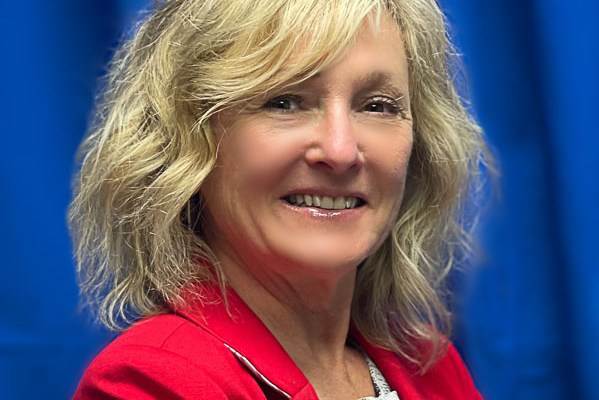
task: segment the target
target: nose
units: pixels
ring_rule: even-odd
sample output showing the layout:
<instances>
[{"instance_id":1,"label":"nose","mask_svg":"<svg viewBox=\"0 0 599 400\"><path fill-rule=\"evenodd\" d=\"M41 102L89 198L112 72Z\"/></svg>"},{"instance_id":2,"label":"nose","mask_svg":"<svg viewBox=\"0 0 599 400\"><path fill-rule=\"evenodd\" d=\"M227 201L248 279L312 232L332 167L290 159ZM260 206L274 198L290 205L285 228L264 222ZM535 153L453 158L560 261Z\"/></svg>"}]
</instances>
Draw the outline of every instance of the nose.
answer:
<instances>
[{"instance_id":1,"label":"nose","mask_svg":"<svg viewBox=\"0 0 599 400\"><path fill-rule=\"evenodd\" d=\"M353 169L359 168L363 163L363 154L360 148L356 129L349 110L341 105L326 110L323 116L316 126L313 139L311 145L305 154L306 161L311 165L318 166L322 168L327 169L337 174L341 174Z\"/></svg>"}]
</instances>

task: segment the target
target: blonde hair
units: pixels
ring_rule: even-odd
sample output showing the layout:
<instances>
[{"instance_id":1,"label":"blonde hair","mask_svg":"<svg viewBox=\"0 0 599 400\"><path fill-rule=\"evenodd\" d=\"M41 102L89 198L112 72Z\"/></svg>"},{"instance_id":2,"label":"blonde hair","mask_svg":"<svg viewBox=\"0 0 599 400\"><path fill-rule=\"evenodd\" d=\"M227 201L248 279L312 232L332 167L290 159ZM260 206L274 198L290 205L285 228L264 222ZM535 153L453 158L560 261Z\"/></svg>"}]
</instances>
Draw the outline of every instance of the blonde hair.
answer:
<instances>
[{"instance_id":1,"label":"blonde hair","mask_svg":"<svg viewBox=\"0 0 599 400\"><path fill-rule=\"evenodd\" d=\"M443 280L454 263L454 255L468 248L469 238L462 210L477 184L485 148L478 125L469 117L457 94L449 72L453 54L442 14L434 0L304 0L300 1L244 0L169 0L157 5L115 55L89 133L80 150L83 161L76 180L69 218L77 259L77 270L84 299L97 311L99 319L110 328L122 329L138 318L165 311L168 305L182 305L182 289L191 283L215 280L206 265L214 265L220 285L226 282L214 256L201 234L202 212L197 193L216 163L217 145L210 126L211 117L227 107L245 102L273 88L312 76L340 55L352 42L367 17L376 23L384 12L393 17L400 27L409 57L410 92L415 138L404 198L397 222L382 246L359 267L352 317L354 324L367 339L392 350L426 370L442 354L451 323L443 296ZM301 46L303 57L292 57Z\"/></svg>"}]
</instances>

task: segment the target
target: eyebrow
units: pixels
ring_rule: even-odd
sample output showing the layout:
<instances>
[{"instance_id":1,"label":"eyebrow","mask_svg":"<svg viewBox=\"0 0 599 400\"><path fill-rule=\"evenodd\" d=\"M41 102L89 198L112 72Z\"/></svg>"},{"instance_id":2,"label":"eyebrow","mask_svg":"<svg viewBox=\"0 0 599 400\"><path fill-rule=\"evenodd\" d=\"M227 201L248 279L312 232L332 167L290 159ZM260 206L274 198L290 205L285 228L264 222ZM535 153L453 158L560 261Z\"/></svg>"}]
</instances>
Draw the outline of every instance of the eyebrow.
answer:
<instances>
[{"instance_id":1,"label":"eyebrow","mask_svg":"<svg viewBox=\"0 0 599 400\"><path fill-rule=\"evenodd\" d=\"M354 91L359 92L368 92L375 89L383 87L392 90L398 98L405 98L407 94L405 89L402 88L402 86L392 74L384 71L373 71L354 82Z\"/></svg>"},{"instance_id":2,"label":"eyebrow","mask_svg":"<svg viewBox=\"0 0 599 400\"><path fill-rule=\"evenodd\" d=\"M388 92L395 97L395 100L402 102L405 108L409 108L410 103L409 96L409 91L405 84L399 81L397 76L388 71L379 70L375 71L372 71L353 82L352 87L353 92L357 94L366 94L373 91L382 89ZM302 84L311 85L320 78L321 73L317 72L309 78L290 87L301 86Z\"/></svg>"}]
</instances>

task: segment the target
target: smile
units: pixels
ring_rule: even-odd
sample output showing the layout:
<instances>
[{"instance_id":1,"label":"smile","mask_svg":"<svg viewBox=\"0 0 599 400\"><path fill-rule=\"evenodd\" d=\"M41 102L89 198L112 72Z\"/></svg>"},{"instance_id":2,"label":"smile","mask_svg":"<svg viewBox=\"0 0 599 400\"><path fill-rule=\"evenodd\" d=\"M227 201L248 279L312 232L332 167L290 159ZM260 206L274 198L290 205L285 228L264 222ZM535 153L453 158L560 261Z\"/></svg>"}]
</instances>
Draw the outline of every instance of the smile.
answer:
<instances>
[{"instance_id":1,"label":"smile","mask_svg":"<svg viewBox=\"0 0 599 400\"><path fill-rule=\"evenodd\" d=\"M349 196L343 196L333 197L317 195L301 194L294 194L284 197L284 200L293 205L300 207L313 207L330 210L340 210L357 208L365 204L364 200L357 197Z\"/></svg>"}]
</instances>

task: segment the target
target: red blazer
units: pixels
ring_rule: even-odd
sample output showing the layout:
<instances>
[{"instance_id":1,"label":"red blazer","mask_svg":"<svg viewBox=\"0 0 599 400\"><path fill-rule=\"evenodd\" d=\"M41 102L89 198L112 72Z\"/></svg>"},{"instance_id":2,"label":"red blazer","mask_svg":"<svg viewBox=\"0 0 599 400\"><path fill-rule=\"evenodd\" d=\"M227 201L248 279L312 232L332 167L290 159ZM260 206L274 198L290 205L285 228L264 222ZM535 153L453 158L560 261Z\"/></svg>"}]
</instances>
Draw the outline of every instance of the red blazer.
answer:
<instances>
[{"instance_id":1,"label":"red blazer","mask_svg":"<svg viewBox=\"0 0 599 400\"><path fill-rule=\"evenodd\" d=\"M73 399L211 399L279 399L316 400L317 396L311 384L262 322L232 290L227 297L230 314L226 310L217 288L206 292L210 299L202 305L196 304L187 312L175 312L148 318L137 323L117 338L96 357L84 374ZM465 366L453 346L437 364L424 375L419 375L393 353L370 344L357 335L354 340L359 343L380 369L393 390L396 390L401 400L481 399Z\"/></svg>"}]
</instances>

